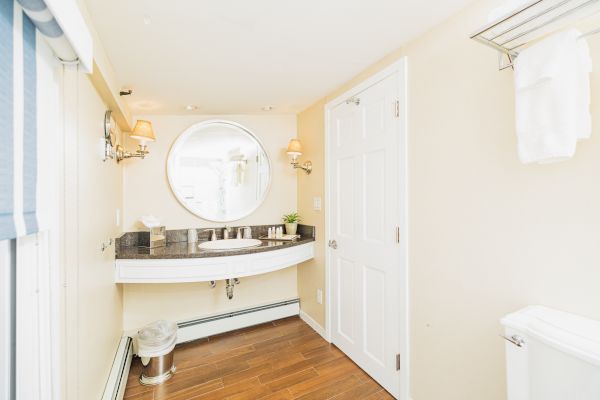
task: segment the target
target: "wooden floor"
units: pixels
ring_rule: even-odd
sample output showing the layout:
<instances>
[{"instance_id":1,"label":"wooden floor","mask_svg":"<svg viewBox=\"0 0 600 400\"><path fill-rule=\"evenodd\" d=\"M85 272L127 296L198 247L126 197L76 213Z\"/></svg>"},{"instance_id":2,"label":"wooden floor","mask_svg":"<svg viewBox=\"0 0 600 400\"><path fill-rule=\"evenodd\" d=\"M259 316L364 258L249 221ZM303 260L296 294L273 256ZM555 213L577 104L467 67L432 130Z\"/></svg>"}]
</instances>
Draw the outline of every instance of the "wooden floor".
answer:
<instances>
[{"instance_id":1,"label":"wooden floor","mask_svg":"<svg viewBox=\"0 0 600 400\"><path fill-rule=\"evenodd\" d=\"M393 398L338 349L326 341L297 317L293 317L177 346L175 353L177 372L169 381L154 387L141 386L138 381L141 368L140 360L136 358L131 368L125 395L126 400L151 400L156 399L189 400L219 399L234 400L279 400L300 399L304 400L347 399L357 400L361 399L376 400Z\"/></svg>"}]
</instances>

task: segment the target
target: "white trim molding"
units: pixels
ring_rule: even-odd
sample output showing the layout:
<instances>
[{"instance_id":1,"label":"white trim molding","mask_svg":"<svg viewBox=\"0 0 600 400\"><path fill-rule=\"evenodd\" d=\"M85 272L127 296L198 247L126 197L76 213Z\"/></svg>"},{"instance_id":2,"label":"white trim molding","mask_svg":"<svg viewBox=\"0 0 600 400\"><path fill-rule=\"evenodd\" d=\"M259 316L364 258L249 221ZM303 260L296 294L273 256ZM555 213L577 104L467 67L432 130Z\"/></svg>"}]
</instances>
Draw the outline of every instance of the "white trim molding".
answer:
<instances>
[{"instance_id":1,"label":"white trim molding","mask_svg":"<svg viewBox=\"0 0 600 400\"><path fill-rule=\"evenodd\" d=\"M4 354L0 359L0 399L10 399L13 383L11 378L13 374L12 368L14 351L12 342L14 330L13 311L14 302L13 295L15 291L12 287L13 283L14 263L13 245L11 240L2 240L0 243L0 354Z\"/></svg>"},{"instance_id":2,"label":"white trim molding","mask_svg":"<svg viewBox=\"0 0 600 400\"><path fill-rule=\"evenodd\" d=\"M199 282L237 278L267 273L290 267L313 258L314 254L314 242L287 248L243 255L178 259L116 259L115 264L115 283L166 283Z\"/></svg>"},{"instance_id":3,"label":"white trim molding","mask_svg":"<svg viewBox=\"0 0 600 400\"><path fill-rule=\"evenodd\" d=\"M309 315L305 312L302 310L300 310L299 315L300 318L314 330L328 342L332 342L328 336L324 327L323 327Z\"/></svg>"}]
</instances>

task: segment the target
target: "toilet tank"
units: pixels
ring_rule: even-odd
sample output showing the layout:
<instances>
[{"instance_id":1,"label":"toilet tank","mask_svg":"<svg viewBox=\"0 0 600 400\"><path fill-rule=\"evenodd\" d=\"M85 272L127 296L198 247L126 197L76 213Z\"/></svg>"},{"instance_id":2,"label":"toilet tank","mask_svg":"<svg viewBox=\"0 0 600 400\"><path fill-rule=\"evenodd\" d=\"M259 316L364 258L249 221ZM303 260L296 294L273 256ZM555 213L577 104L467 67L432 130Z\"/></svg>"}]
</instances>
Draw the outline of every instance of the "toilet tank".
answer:
<instances>
[{"instance_id":1,"label":"toilet tank","mask_svg":"<svg viewBox=\"0 0 600 400\"><path fill-rule=\"evenodd\" d=\"M507 388L508 400L600 400L600 322L575 315L539 306L532 306L508 315L501 320L505 330L506 348Z\"/></svg>"}]
</instances>

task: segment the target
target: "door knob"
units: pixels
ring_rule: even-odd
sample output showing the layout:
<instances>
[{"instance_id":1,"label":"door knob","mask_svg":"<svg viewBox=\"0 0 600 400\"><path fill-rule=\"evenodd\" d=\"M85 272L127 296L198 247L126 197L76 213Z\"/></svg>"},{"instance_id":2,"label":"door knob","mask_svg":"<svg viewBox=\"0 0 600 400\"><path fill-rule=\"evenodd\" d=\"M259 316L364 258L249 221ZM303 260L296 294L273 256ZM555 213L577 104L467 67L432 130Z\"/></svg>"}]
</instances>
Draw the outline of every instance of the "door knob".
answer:
<instances>
[{"instance_id":1,"label":"door knob","mask_svg":"<svg viewBox=\"0 0 600 400\"><path fill-rule=\"evenodd\" d=\"M328 242L328 246L333 249L337 249L338 246L336 240L329 240Z\"/></svg>"}]
</instances>

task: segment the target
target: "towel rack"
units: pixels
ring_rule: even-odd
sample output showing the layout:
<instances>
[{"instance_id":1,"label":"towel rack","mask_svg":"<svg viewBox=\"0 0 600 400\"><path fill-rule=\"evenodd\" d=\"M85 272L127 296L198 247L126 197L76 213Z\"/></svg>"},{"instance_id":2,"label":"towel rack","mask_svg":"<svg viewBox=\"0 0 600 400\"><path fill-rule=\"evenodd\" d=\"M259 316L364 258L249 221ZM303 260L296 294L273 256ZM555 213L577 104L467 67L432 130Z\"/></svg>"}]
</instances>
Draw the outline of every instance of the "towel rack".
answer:
<instances>
[{"instance_id":1,"label":"towel rack","mask_svg":"<svg viewBox=\"0 0 600 400\"><path fill-rule=\"evenodd\" d=\"M518 9L486 25L470 36L473 39L499 51L499 69L503 70L512 67L512 62L518 55L521 48L534 40L539 38L548 33L561 28L574 21L591 15L600 10L600 0L533 0ZM600 28L584 35L600 32Z\"/></svg>"}]
</instances>

